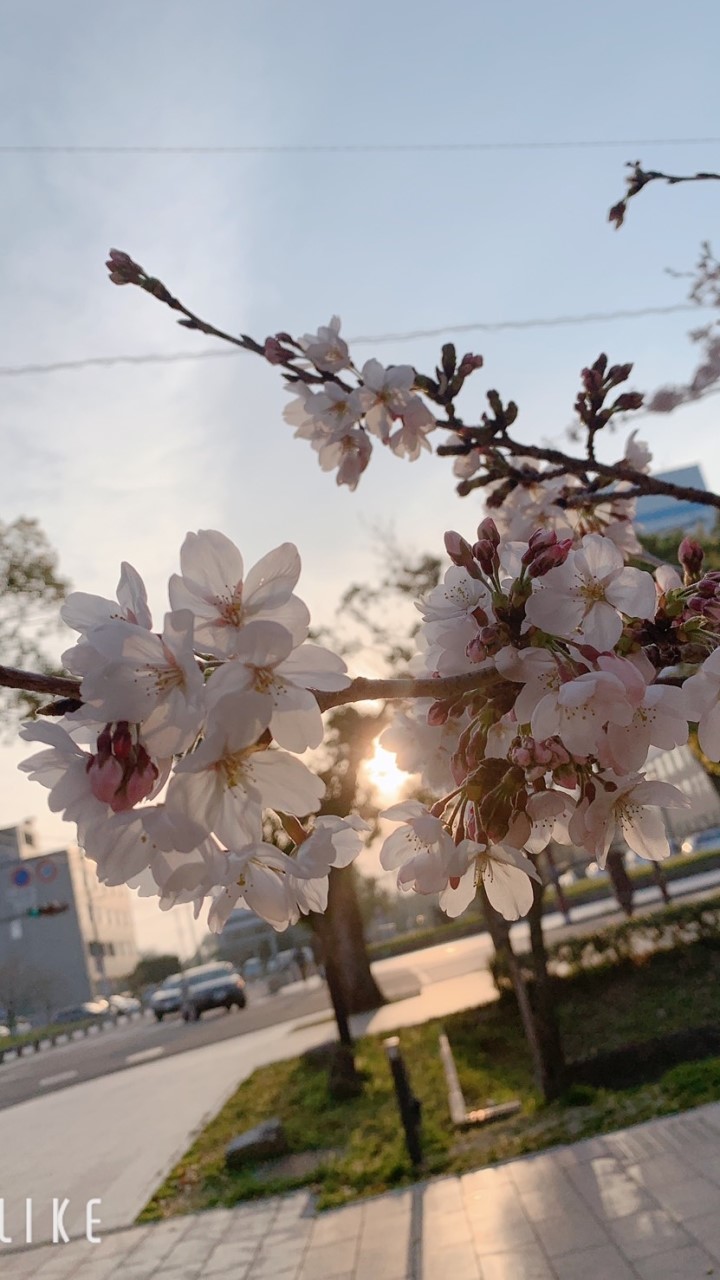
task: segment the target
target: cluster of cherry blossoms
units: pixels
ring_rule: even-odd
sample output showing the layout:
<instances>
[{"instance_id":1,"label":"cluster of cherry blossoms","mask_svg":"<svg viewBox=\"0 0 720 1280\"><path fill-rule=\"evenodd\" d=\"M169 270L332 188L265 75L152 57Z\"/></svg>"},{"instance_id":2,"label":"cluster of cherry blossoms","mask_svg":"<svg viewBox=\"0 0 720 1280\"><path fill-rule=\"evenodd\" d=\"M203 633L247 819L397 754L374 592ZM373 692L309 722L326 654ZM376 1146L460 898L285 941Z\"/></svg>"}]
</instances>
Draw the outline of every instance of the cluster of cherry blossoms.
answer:
<instances>
[{"instance_id":1,"label":"cluster of cherry blossoms","mask_svg":"<svg viewBox=\"0 0 720 1280\"><path fill-rule=\"evenodd\" d=\"M351 359L347 343L340 335L340 320L336 315L314 335L307 335L296 342L286 333L267 339L265 346L266 357L273 363L301 360L294 368L312 367L325 377L318 390L290 375L287 382L298 394L284 410L284 419L295 428L295 436L309 440L318 457L321 468L326 471L337 469L337 483L354 490L371 457L373 437L391 449L395 455L412 461L431 448L426 437L437 425L435 417L415 388L417 376L412 366L385 367L375 359L368 360L358 370Z\"/></svg>"},{"instance_id":2,"label":"cluster of cherry blossoms","mask_svg":"<svg viewBox=\"0 0 720 1280\"><path fill-rule=\"evenodd\" d=\"M312 828L299 821L319 811L325 788L322 781L298 756L323 741L323 721L313 690L338 691L349 683L344 662L330 651L307 642L309 611L294 592L300 571L299 553L289 542L268 553L246 575L240 551L221 532L188 533L180 553L181 573L169 579L169 607L160 633L154 631L143 580L131 566L123 563L116 601L80 593L71 593L61 611L65 622L80 634L77 643L62 656L65 667L81 680L81 702L56 722L30 722L20 736L45 748L19 766L49 789L49 807L77 825L78 839L105 884L129 883L159 897L161 907L192 901L197 912L210 899L209 926L219 931L235 907L249 907L280 931L307 912L325 910L330 868L346 866L359 854L366 825L360 818L317 817ZM265 839L267 818L274 813L295 841L289 854Z\"/></svg>"},{"instance_id":3,"label":"cluster of cherry blossoms","mask_svg":"<svg viewBox=\"0 0 720 1280\"><path fill-rule=\"evenodd\" d=\"M510 920L527 912L533 900L534 859L551 840L580 847L602 867L614 840L623 841L641 857L659 861L670 853L662 810L690 804L676 787L644 776L650 748L671 749L687 742L690 724L697 724L700 744L710 760L720 761L720 573L702 574L702 550L692 539L684 539L679 554L685 578L666 565L653 574L624 564L628 539L621 520L607 519L606 533L586 532L560 508L553 512L553 489L539 483L535 496L520 490L517 505L505 503L500 517L512 534L530 520L536 531L520 540L502 535L492 517L482 521L473 546L455 532L445 535L451 563L442 583L418 606L423 618L414 675L457 678L473 672L477 679L456 694L417 702L399 714L380 740L405 771L421 774L424 787L441 798L429 808L414 801L394 806L384 816L401 822L380 851L383 867L398 869L398 886L440 895L441 906L453 917L464 910L482 883L490 903Z\"/></svg>"}]
</instances>

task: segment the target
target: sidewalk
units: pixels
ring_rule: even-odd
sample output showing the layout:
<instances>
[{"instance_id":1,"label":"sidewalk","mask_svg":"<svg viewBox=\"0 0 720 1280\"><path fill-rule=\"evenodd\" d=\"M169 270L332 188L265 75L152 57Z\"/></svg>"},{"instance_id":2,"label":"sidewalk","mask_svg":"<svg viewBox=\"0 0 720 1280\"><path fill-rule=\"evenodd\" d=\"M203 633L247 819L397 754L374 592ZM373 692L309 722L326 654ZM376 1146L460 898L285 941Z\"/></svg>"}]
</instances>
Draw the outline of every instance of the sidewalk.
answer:
<instances>
[{"instance_id":1,"label":"sidewalk","mask_svg":"<svg viewBox=\"0 0 720 1280\"><path fill-rule=\"evenodd\" d=\"M230 1280L699 1280L720 1275L720 1103L460 1177L443 1178L317 1216L306 1192L113 1233L94 1246L84 1241L11 1253L0 1248L1 1280L189 1280L226 1277Z\"/></svg>"}]
</instances>

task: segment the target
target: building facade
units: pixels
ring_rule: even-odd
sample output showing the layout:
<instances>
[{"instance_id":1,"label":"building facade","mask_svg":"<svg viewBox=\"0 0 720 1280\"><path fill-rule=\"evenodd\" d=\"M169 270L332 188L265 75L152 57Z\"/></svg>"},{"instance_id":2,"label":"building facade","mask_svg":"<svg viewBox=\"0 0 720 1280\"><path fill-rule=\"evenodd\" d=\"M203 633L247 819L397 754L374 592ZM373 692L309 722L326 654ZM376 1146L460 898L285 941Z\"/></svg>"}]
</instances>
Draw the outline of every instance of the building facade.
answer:
<instances>
[{"instance_id":1,"label":"building facade","mask_svg":"<svg viewBox=\"0 0 720 1280\"><path fill-rule=\"evenodd\" d=\"M109 887L99 884L93 864L74 846L48 853L38 853L36 835L30 822L0 830L0 1010L13 1006L16 1013L47 1020L57 1008L115 992L140 959L135 937L131 894L127 886ZM51 903L67 907L56 915L34 914Z\"/></svg>"}]
</instances>

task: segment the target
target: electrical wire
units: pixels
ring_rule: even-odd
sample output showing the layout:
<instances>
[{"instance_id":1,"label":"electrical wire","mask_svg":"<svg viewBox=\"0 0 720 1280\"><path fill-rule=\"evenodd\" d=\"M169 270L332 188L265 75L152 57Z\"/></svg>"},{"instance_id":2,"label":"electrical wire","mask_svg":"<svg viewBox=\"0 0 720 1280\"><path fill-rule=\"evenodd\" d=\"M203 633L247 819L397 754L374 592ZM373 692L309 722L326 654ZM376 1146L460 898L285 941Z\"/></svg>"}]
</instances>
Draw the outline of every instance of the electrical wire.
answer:
<instances>
[{"instance_id":1,"label":"electrical wire","mask_svg":"<svg viewBox=\"0 0 720 1280\"><path fill-rule=\"evenodd\" d=\"M529 319L491 322L472 322L436 328L358 336L347 340L351 345L376 345L479 331L492 332L538 328L582 325L599 322L665 315L698 310L697 304L684 303L672 305ZM72 360L5 366L0 366L0 377L19 377L118 365L166 364L236 356L242 353L242 348L232 346L224 348L211 348L196 352L182 351L167 353L128 354L88 357Z\"/></svg>"},{"instance_id":2,"label":"electrical wire","mask_svg":"<svg viewBox=\"0 0 720 1280\"><path fill-rule=\"evenodd\" d=\"M526 151L604 149L638 147L715 145L720 143L720 137L705 137L620 139L483 141L423 143L319 143L197 145L193 144L172 145L152 144L0 144L0 154L34 154L125 155L142 154L205 155L262 154L273 155L319 153L396 153Z\"/></svg>"}]
</instances>

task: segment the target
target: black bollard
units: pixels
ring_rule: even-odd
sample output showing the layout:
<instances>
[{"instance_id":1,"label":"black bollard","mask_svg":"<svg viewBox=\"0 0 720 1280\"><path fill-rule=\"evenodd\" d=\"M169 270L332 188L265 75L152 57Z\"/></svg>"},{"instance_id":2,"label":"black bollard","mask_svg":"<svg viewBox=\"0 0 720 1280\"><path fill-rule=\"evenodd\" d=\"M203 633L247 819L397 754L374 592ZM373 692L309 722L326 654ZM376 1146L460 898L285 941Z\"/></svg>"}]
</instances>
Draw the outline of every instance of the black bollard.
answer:
<instances>
[{"instance_id":1,"label":"black bollard","mask_svg":"<svg viewBox=\"0 0 720 1280\"><path fill-rule=\"evenodd\" d=\"M405 1133L406 1145L412 1164L416 1168L422 1164L421 1129L421 1104L418 1098L413 1094L406 1066L400 1052L398 1036L384 1040L384 1046L392 1074L399 1109Z\"/></svg>"}]
</instances>

